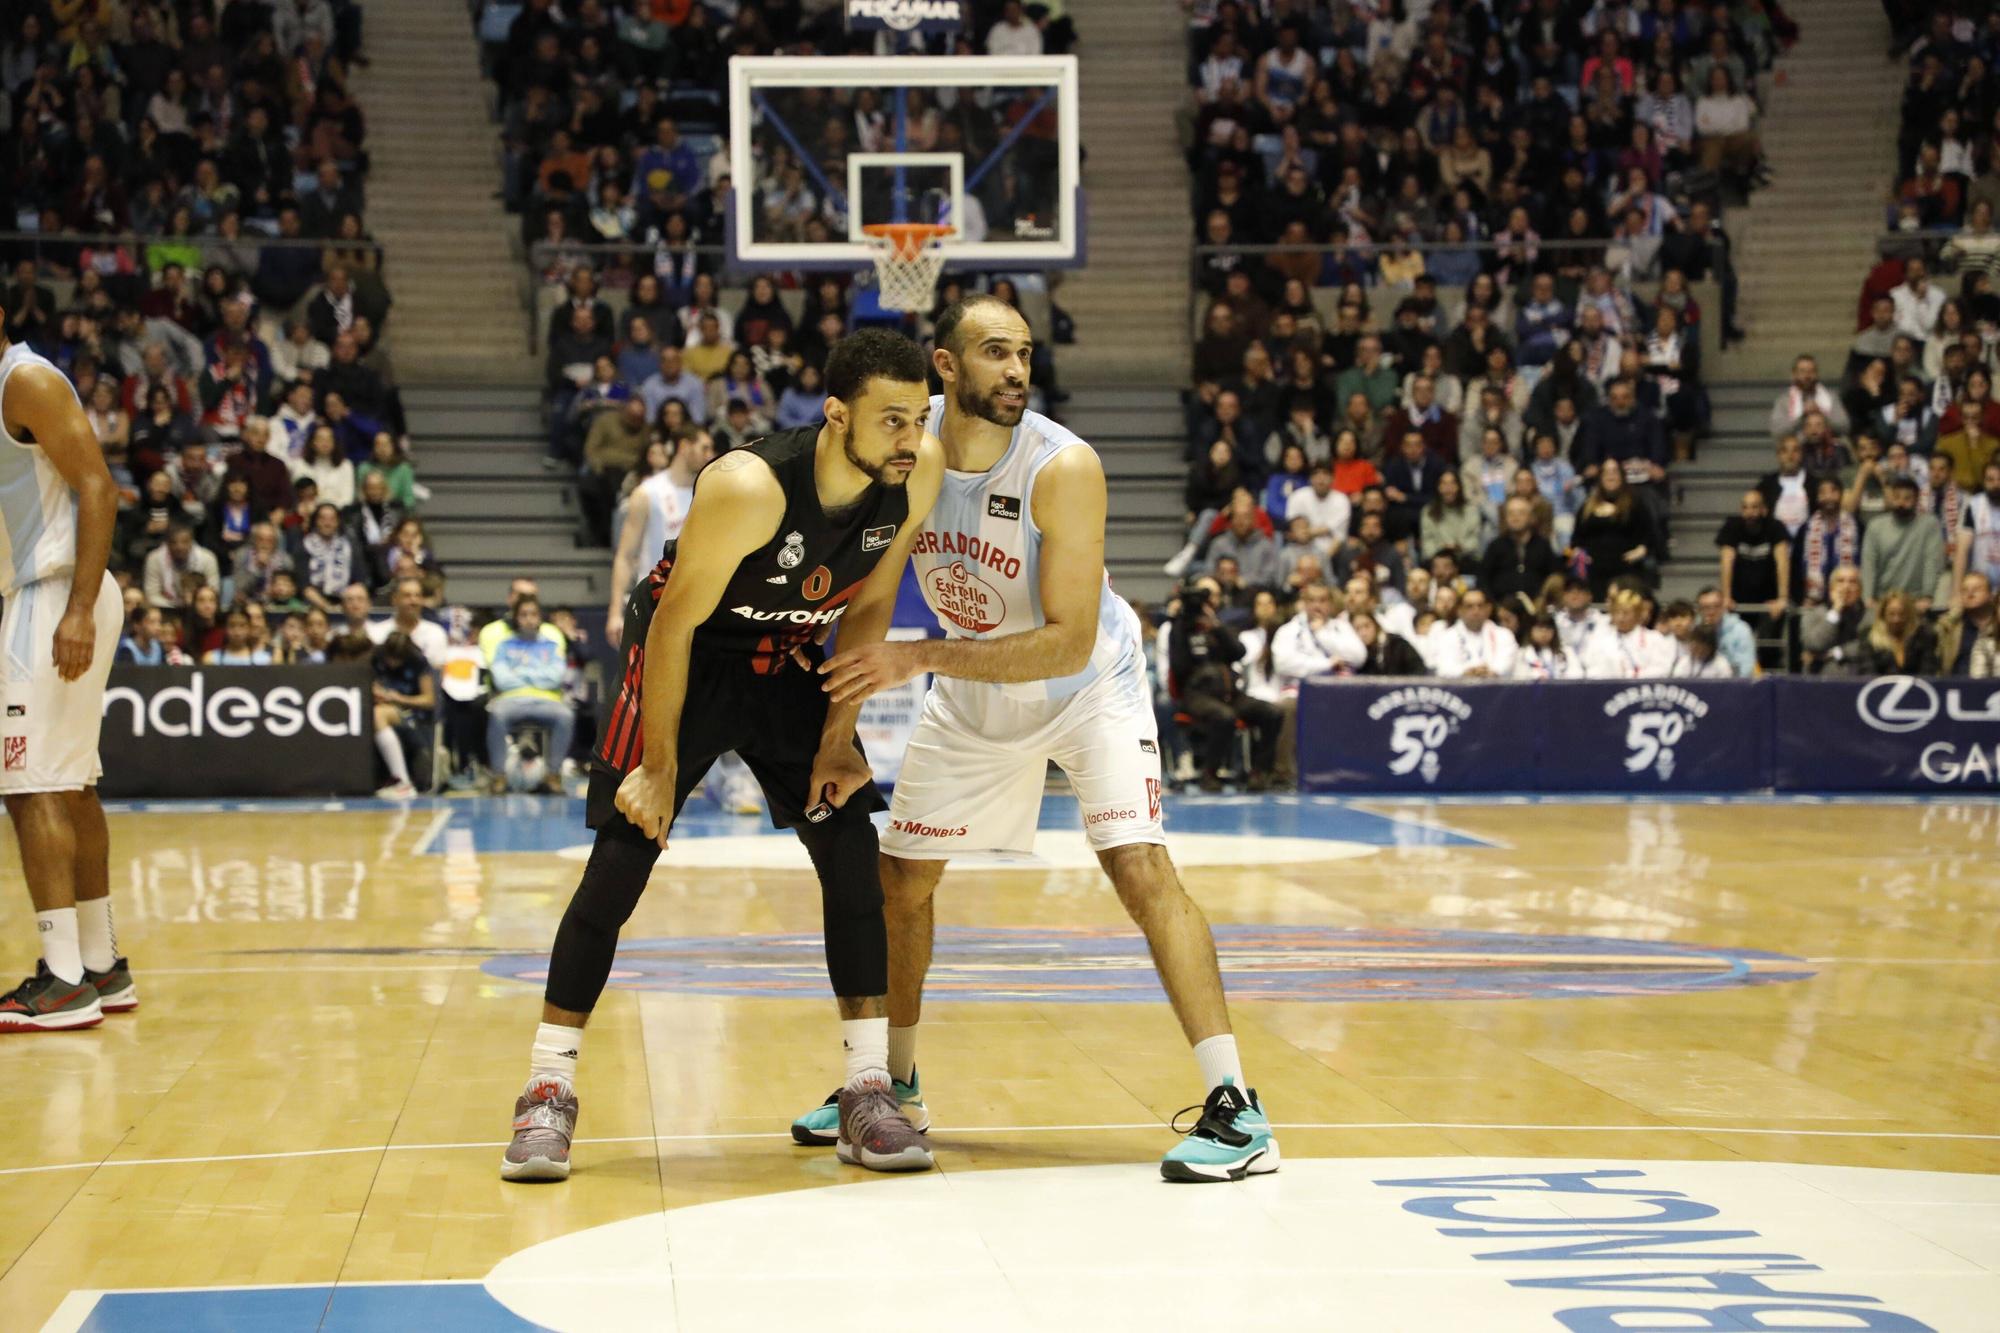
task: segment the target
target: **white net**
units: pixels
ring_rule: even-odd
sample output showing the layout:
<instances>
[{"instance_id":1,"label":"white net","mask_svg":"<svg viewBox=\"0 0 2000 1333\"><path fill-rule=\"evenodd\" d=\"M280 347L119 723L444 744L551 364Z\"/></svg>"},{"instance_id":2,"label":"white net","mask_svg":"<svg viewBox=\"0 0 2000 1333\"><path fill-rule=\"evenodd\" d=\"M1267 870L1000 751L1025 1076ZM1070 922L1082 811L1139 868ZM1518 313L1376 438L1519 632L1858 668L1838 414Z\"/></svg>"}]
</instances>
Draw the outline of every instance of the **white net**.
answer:
<instances>
[{"instance_id":1,"label":"white net","mask_svg":"<svg viewBox=\"0 0 2000 1333\"><path fill-rule=\"evenodd\" d=\"M949 228L906 229L900 227L882 234L869 234L866 239L872 248L879 303L883 308L905 312L923 312L930 308L945 258L940 242L952 233Z\"/></svg>"}]
</instances>

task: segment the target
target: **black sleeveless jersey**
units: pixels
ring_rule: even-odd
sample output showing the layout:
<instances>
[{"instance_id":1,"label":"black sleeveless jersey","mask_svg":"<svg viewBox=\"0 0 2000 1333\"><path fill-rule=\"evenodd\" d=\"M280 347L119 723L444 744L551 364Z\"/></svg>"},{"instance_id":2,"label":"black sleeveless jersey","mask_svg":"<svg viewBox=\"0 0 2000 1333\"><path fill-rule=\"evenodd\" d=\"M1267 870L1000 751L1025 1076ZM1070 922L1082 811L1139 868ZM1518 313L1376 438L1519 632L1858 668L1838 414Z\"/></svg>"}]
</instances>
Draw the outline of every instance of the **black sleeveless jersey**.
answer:
<instances>
[{"instance_id":1,"label":"black sleeveless jersey","mask_svg":"<svg viewBox=\"0 0 2000 1333\"><path fill-rule=\"evenodd\" d=\"M792 666L791 650L810 644L821 629L837 622L849 601L889 549L908 512L906 489L872 483L854 504L830 515L821 508L813 476L818 425L768 435L744 447L770 465L785 494L785 512L771 540L741 560L712 615L695 630L692 648L696 660L742 662L754 675L775 675ZM657 565L633 586L625 607L623 680L596 757L617 772L627 772L642 760L641 704L646 634L677 557L678 541L668 541Z\"/></svg>"}]
</instances>

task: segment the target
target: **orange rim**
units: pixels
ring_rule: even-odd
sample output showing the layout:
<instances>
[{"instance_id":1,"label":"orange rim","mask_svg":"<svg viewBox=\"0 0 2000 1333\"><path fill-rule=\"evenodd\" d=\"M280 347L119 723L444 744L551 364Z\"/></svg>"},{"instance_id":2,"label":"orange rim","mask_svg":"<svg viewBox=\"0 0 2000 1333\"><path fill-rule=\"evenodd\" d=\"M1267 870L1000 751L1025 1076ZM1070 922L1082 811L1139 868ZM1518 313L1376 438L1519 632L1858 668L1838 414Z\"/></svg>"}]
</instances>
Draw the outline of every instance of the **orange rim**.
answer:
<instances>
[{"instance_id":1,"label":"orange rim","mask_svg":"<svg viewBox=\"0 0 2000 1333\"><path fill-rule=\"evenodd\" d=\"M955 228L948 224L909 222L863 224L861 230L868 236L888 239L900 257L905 259L914 258L927 244L955 233Z\"/></svg>"}]
</instances>

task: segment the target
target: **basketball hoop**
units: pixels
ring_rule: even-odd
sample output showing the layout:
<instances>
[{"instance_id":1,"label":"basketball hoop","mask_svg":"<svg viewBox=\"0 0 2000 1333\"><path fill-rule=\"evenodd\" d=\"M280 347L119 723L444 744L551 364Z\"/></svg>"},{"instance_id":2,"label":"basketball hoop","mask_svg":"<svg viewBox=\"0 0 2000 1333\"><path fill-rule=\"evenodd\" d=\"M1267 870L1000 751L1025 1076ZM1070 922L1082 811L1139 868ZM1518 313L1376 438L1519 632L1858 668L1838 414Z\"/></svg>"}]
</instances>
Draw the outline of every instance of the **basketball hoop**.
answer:
<instances>
[{"instance_id":1,"label":"basketball hoop","mask_svg":"<svg viewBox=\"0 0 2000 1333\"><path fill-rule=\"evenodd\" d=\"M911 222L866 223L861 229L874 252L872 257L878 284L877 298L882 308L905 312L921 312L929 309L945 259L940 243L956 231L950 224Z\"/></svg>"}]
</instances>

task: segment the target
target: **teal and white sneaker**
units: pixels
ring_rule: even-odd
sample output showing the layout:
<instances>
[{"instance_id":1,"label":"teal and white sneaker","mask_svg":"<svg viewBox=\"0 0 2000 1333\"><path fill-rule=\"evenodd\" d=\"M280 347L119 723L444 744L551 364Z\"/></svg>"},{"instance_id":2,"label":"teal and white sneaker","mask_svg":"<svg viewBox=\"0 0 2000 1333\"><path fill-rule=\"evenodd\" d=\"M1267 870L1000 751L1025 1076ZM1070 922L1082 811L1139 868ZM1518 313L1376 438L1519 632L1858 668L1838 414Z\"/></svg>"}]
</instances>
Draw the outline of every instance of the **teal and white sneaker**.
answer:
<instances>
[{"instance_id":1,"label":"teal and white sneaker","mask_svg":"<svg viewBox=\"0 0 2000 1333\"><path fill-rule=\"evenodd\" d=\"M821 1105L795 1119L791 1126L792 1138L800 1146L819 1147L833 1146L838 1142L839 1126L839 1098L841 1089L836 1089ZM919 1134L927 1133L931 1125L931 1120L922 1096L919 1074L913 1069L911 1082L892 1080L892 1087L903 1113Z\"/></svg>"},{"instance_id":2,"label":"teal and white sneaker","mask_svg":"<svg viewBox=\"0 0 2000 1333\"><path fill-rule=\"evenodd\" d=\"M1248 1175L1274 1173L1280 1166L1280 1153L1267 1118L1254 1090L1241 1090L1228 1080L1212 1091L1201 1109L1201 1117L1180 1143L1166 1153L1161 1164L1162 1177L1169 1182L1198 1183L1240 1181ZM1175 1116L1176 1120L1196 1107L1190 1107Z\"/></svg>"}]
</instances>

